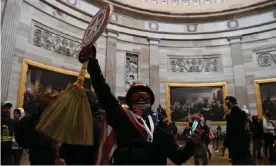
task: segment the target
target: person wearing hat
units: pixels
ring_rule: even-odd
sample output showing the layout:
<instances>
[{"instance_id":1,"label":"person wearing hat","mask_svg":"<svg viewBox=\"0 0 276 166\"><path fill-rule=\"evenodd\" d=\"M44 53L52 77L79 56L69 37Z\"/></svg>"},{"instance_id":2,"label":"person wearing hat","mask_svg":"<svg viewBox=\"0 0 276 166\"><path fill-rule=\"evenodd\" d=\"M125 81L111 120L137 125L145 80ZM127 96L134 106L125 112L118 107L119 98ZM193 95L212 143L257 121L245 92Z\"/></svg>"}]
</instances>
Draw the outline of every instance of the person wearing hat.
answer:
<instances>
[{"instance_id":1,"label":"person wearing hat","mask_svg":"<svg viewBox=\"0 0 276 166\"><path fill-rule=\"evenodd\" d=\"M51 89L46 89L39 97L36 105L36 109L32 114L25 116L21 119L19 120L17 130L16 128L15 137L16 141L18 145L26 149L29 149L29 160L31 165L54 165L55 158L55 154L56 142L49 137L45 136L37 131L35 129L36 124L38 123L43 112L46 108L59 94L58 92Z\"/></svg>"},{"instance_id":2,"label":"person wearing hat","mask_svg":"<svg viewBox=\"0 0 276 166\"><path fill-rule=\"evenodd\" d=\"M262 122L264 134L264 144L265 142L264 149L263 147L265 157L270 159L271 162L272 160L271 156L272 152L273 144L275 132L275 128L273 122L271 120L272 112L270 110L266 110L262 118ZM269 151L269 156L267 152L267 151Z\"/></svg>"},{"instance_id":3,"label":"person wearing hat","mask_svg":"<svg viewBox=\"0 0 276 166\"><path fill-rule=\"evenodd\" d=\"M250 147L248 142L249 134L247 130L246 129L246 125L247 117L246 113L237 106L237 101L235 97L231 96L227 96L225 99L225 104L226 106L230 111L226 118L227 125L226 128L226 137L224 141L224 145L227 145L228 148L231 153L232 165L253 165L254 161L250 151Z\"/></svg>"},{"instance_id":4,"label":"person wearing hat","mask_svg":"<svg viewBox=\"0 0 276 166\"><path fill-rule=\"evenodd\" d=\"M207 150L208 146L207 143L205 139L205 134L207 134L208 133L208 137L209 137L209 130L207 131L204 130L202 125L201 124L202 120L201 122L202 116L199 114L195 114L195 115L191 117L191 121L189 122L189 126L192 127L193 123L193 121L197 120L199 122L197 128L198 129L202 131L201 141L196 147L194 155L194 159L195 165L200 165L200 161L202 161L202 165L208 165L208 157L207 159L208 148ZM206 133L204 132L208 132Z\"/></svg>"},{"instance_id":5,"label":"person wearing hat","mask_svg":"<svg viewBox=\"0 0 276 166\"><path fill-rule=\"evenodd\" d=\"M1 103L1 164L4 165L11 165L13 164L12 159L12 140L14 133L15 127L15 123L13 119L11 119L10 114L10 112L12 105L10 101L5 101Z\"/></svg>"},{"instance_id":6,"label":"person wearing hat","mask_svg":"<svg viewBox=\"0 0 276 166\"><path fill-rule=\"evenodd\" d=\"M126 102L129 108L125 110L118 102L112 92L103 75L97 59L96 58L96 49L94 45L90 45L82 50L79 56L79 61L82 62L89 60L88 68L87 69L91 79L93 87L98 98L99 102L105 111L108 124L112 127L115 133L116 137L117 148L112 149L109 155L113 157L108 162L109 164L124 165L143 165L147 164L158 165L162 165L167 164L167 157L176 164L181 164L189 159L193 154L195 147L200 141L201 133L197 130L185 147L180 148L175 142L173 135L167 132L158 126L157 122L153 120L151 113L152 113L151 107L154 103L155 98L153 92L145 83L139 82L135 82L129 89L126 95ZM102 155L97 157L103 157Z\"/></svg>"}]
</instances>

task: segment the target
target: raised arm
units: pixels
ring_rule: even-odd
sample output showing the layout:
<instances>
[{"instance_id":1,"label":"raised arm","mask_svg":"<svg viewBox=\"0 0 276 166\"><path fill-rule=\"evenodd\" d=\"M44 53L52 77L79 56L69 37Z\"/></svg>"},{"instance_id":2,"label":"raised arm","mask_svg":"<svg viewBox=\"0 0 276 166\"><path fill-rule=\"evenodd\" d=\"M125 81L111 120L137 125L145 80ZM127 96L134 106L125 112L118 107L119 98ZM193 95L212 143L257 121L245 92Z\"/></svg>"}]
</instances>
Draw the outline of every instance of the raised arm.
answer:
<instances>
[{"instance_id":1,"label":"raised arm","mask_svg":"<svg viewBox=\"0 0 276 166\"><path fill-rule=\"evenodd\" d=\"M171 161L177 165L180 165L188 160L193 156L196 146L196 145L200 143L201 133L199 130L196 130L191 139L187 140L188 141L185 147L181 146L183 147L178 146L175 140L174 136L167 131L165 126L163 125L161 121L155 129L154 136L154 140L159 153L165 152L164 153L163 155L167 156Z\"/></svg>"},{"instance_id":2,"label":"raised arm","mask_svg":"<svg viewBox=\"0 0 276 166\"><path fill-rule=\"evenodd\" d=\"M88 67L87 70L90 75L90 78L92 82L93 87L98 98L98 100L100 104L105 110L107 118L108 124L115 128L122 124L127 118L123 112L124 111L122 107L118 102L115 97L112 93L110 88L105 79L100 68L98 61L96 58L96 50L95 46L91 46L90 48L85 48L85 54L88 54L86 55L82 55L88 57L89 61ZM84 54L83 51L80 55L80 58L82 53Z\"/></svg>"}]
</instances>

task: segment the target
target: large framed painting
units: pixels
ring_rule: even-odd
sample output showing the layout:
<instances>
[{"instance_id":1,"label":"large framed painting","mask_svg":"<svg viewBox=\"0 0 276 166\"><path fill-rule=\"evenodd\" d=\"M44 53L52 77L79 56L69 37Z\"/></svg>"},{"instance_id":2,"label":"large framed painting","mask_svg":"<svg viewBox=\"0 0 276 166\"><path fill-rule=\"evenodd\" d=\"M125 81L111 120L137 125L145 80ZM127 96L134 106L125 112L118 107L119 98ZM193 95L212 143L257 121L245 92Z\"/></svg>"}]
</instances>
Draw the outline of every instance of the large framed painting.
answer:
<instances>
[{"instance_id":1,"label":"large framed painting","mask_svg":"<svg viewBox=\"0 0 276 166\"><path fill-rule=\"evenodd\" d=\"M272 112L272 120L276 120L276 78L273 78L269 79L255 80L254 82L256 94L256 100L258 112L258 114L261 118L262 116L266 110L271 110Z\"/></svg>"},{"instance_id":2,"label":"large framed painting","mask_svg":"<svg viewBox=\"0 0 276 166\"><path fill-rule=\"evenodd\" d=\"M72 71L59 68L47 65L26 59L23 60L21 75L19 88L17 105L18 107L31 108L30 105L34 103L33 101L37 99L42 92L49 88L55 91L59 92L65 89L76 81L79 73ZM91 85L89 75L85 75L84 88L91 90ZM26 109L27 114L33 111L30 109Z\"/></svg>"},{"instance_id":3,"label":"large framed painting","mask_svg":"<svg viewBox=\"0 0 276 166\"><path fill-rule=\"evenodd\" d=\"M224 115L224 99L227 95L227 86L226 82L220 82L218 83L167 83L166 86L167 112L169 120L176 122L176 124L187 124L187 117L195 114L199 114L203 115L204 119L212 122L212 124L225 124Z\"/></svg>"}]
</instances>

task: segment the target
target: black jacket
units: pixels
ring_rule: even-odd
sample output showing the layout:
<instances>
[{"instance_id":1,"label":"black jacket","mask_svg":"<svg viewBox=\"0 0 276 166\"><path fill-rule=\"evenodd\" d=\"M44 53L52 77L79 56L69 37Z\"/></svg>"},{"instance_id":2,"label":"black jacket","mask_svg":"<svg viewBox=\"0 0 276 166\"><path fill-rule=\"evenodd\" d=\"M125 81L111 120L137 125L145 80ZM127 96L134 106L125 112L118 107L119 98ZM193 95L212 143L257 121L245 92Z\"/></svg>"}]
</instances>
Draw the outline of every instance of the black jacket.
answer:
<instances>
[{"instance_id":1,"label":"black jacket","mask_svg":"<svg viewBox=\"0 0 276 166\"><path fill-rule=\"evenodd\" d=\"M154 165L163 165L167 164L167 158L169 158L176 164L181 164L189 159L193 154L195 146L188 143L186 147L181 148L176 144L173 136L165 131L162 126L157 125L153 134L154 135L154 139L152 143L147 142L139 132L134 126L133 124L123 112L124 110L113 95L109 86L106 82L104 78L97 60L90 60L88 67L88 72L91 76L92 85L98 98L100 104L103 106L106 113L106 117L109 124L116 132L116 139L118 148L114 151L113 155L114 159L114 164L123 165L143 165L147 164Z\"/></svg>"},{"instance_id":2,"label":"black jacket","mask_svg":"<svg viewBox=\"0 0 276 166\"><path fill-rule=\"evenodd\" d=\"M261 124L262 122L257 119L255 120L253 120L252 125L252 138L255 139L263 139L264 135L262 124Z\"/></svg>"},{"instance_id":3,"label":"black jacket","mask_svg":"<svg viewBox=\"0 0 276 166\"><path fill-rule=\"evenodd\" d=\"M23 117L19 122L16 132L16 139L18 143L18 144L22 143L22 145L27 145L27 147L22 146L25 148L29 148L29 158L31 165L52 165L54 164L55 148L55 141L53 140L49 137L42 134L37 131L36 131L35 127L39 121L41 114L45 110L39 107L36 107L37 110L33 110L33 114Z\"/></svg>"},{"instance_id":4,"label":"black jacket","mask_svg":"<svg viewBox=\"0 0 276 166\"><path fill-rule=\"evenodd\" d=\"M207 145L210 143L210 139L209 135L210 131L209 127L207 125L205 125L203 126L202 127L203 132L202 139Z\"/></svg>"},{"instance_id":5,"label":"black jacket","mask_svg":"<svg viewBox=\"0 0 276 166\"><path fill-rule=\"evenodd\" d=\"M236 106L234 106L231 110L230 114L226 116L227 125L226 128L226 137L224 141L224 145L228 147L231 150L231 154L237 158L245 159L243 158L248 155L249 151L249 144L248 142L249 134L246 128L245 124L247 120L247 116L246 113Z\"/></svg>"},{"instance_id":6,"label":"black jacket","mask_svg":"<svg viewBox=\"0 0 276 166\"><path fill-rule=\"evenodd\" d=\"M15 121L9 117L4 117L2 114L1 116L1 156L12 156L12 139L14 134L15 126Z\"/></svg>"}]
</instances>

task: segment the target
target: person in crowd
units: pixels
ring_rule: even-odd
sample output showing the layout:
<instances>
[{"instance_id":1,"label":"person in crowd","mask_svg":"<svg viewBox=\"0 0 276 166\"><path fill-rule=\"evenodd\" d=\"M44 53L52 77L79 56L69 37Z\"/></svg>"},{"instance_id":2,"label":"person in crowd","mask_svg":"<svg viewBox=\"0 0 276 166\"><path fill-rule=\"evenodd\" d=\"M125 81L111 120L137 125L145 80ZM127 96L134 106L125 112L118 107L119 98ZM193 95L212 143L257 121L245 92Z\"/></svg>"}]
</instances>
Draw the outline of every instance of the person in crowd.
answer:
<instances>
[{"instance_id":1,"label":"person in crowd","mask_svg":"<svg viewBox=\"0 0 276 166\"><path fill-rule=\"evenodd\" d=\"M240 109L237 105L236 97L228 96L225 99L225 103L229 110L231 110L229 114L226 117L227 124L226 129L226 137L224 141L224 145L228 147L231 152L232 161L232 165L251 165L255 164L255 163L251 154L250 151L248 140L248 131L246 130L246 126L247 116L245 112Z\"/></svg>"},{"instance_id":2,"label":"person in crowd","mask_svg":"<svg viewBox=\"0 0 276 166\"><path fill-rule=\"evenodd\" d=\"M19 146L20 146L26 149L29 149L29 160L31 165L54 165L55 161L56 151L56 142L49 137L42 134L37 131L36 131L35 127L39 121L40 118L42 114L45 109L50 103L53 100L58 96L57 92L50 89L46 89L39 98L35 111L29 111L34 113L30 114L32 115L25 116L19 121L17 129L15 134L15 138Z\"/></svg>"},{"instance_id":3,"label":"person in crowd","mask_svg":"<svg viewBox=\"0 0 276 166\"><path fill-rule=\"evenodd\" d=\"M95 163L98 148L99 144L100 134L100 125L103 118L103 116L102 118L104 112L100 107L98 103L97 98L94 92L90 90L87 90L86 93L92 113L93 117L94 138L94 145L90 146L78 145L62 144L62 145L59 152L60 156L58 156L66 161L64 162L68 165L94 165Z\"/></svg>"},{"instance_id":4,"label":"person in crowd","mask_svg":"<svg viewBox=\"0 0 276 166\"><path fill-rule=\"evenodd\" d=\"M10 112L12 105L10 101L5 101L1 103L1 164L4 165L11 165L13 164L12 159L12 140L14 133L15 128L15 124L14 120L10 118Z\"/></svg>"},{"instance_id":5,"label":"person in crowd","mask_svg":"<svg viewBox=\"0 0 276 166\"><path fill-rule=\"evenodd\" d=\"M261 152L262 141L264 136L262 135L264 134L263 130L262 125L258 117L258 115L253 115L252 118L252 132L253 148L253 154L254 158L262 159Z\"/></svg>"},{"instance_id":6,"label":"person in crowd","mask_svg":"<svg viewBox=\"0 0 276 166\"><path fill-rule=\"evenodd\" d=\"M13 159L13 164L16 165L20 165L21 158L23 150L22 147L18 146L17 142L16 141L14 136L12 141L13 143L12 149ZM25 112L24 109L20 107L20 108L15 109L13 113L14 115L15 125L16 127L14 128L17 128L19 120L25 116Z\"/></svg>"},{"instance_id":7,"label":"person in crowd","mask_svg":"<svg viewBox=\"0 0 276 166\"><path fill-rule=\"evenodd\" d=\"M203 134L202 133L201 141L196 147L195 151L194 156L195 165L200 165L201 160L202 161L202 165L208 165L207 150L207 148L206 143L204 139L206 139L204 131L201 125L201 118L199 115L195 115L191 117L191 121L189 123L189 127L192 127L194 119L199 121L197 128L197 129L201 130ZM184 131L188 133L183 133L187 136L189 136L189 134L190 130L188 129ZM208 136L209 138L209 135Z\"/></svg>"},{"instance_id":8,"label":"person in crowd","mask_svg":"<svg viewBox=\"0 0 276 166\"><path fill-rule=\"evenodd\" d=\"M206 121L203 122L202 131L203 135L202 133L202 140L204 144L205 142L209 158L210 159L212 158L212 154L209 148L208 147L209 143L210 145L210 135L209 137L210 131L209 127L206 123Z\"/></svg>"},{"instance_id":9,"label":"person in crowd","mask_svg":"<svg viewBox=\"0 0 276 166\"><path fill-rule=\"evenodd\" d=\"M163 119L168 116L167 115L165 108L164 110L160 104L157 109L158 117L159 119Z\"/></svg>"},{"instance_id":10,"label":"person in crowd","mask_svg":"<svg viewBox=\"0 0 276 166\"><path fill-rule=\"evenodd\" d=\"M89 59L89 62L87 70L91 77L92 84L99 101L100 105L104 108L107 122L113 129L116 134L116 140L117 148L108 155L112 155L112 164L121 165L140 165L149 164L160 165L167 164L167 157L176 164L181 164L189 159L193 154L195 147L200 141L201 134L200 131L196 131L186 146L181 148L176 144L173 136L157 124L157 121L154 122L150 114L152 105L154 104L154 95L151 89L146 84L139 82L135 82L129 89L126 95L126 102L129 107L130 108L126 110L118 103L109 86L106 82L104 78L96 56L96 49L94 45L84 47L80 54L79 59L81 63Z\"/></svg>"},{"instance_id":11,"label":"person in crowd","mask_svg":"<svg viewBox=\"0 0 276 166\"><path fill-rule=\"evenodd\" d=\"M247 135L249 147L251 150L251 145L252 131L253 125L252 127L252 122L250 116L251 116L249 112L248 114L245 110L245 112L247 116L247 118L245 124L245 128L247 132L248 137ZM243 108L242 110L244 111Z\"/></svg>"},{"instance_id":12,"label":"person in crowd","mask_svg":"<svg viewBox=\"0 0 276 166\"><path fill-rule=\"evenodd\" d=\"M266 110L262 119L263 128L264 134L264 143L265 141L264 149L264 153L265 157L272 161L272 156L271 158L272 152L273 144L275 132L275 130L273 122L271 120L272 112L270 110ZM268 156L268 152L269 150L269 154Z\"/></svg>"},{"instance_id":13,"label":"person in crowd","mask_svg":"<svg viewBox=\"0 0 276 166\"><path fill-rule=\"evenodd\" d=\"M224 140L222 150L222 156L224 156L226 147L228 150L228 158L230 163L232 163L232 159L231 146L230 148L228 147L226 139L228 137L224 137ZM226 121L227 122L230 112L230 110L226 105L225 103L224 105L224 118ZM221 132L221 126L217 126L220 128L220 134ZM217 130L218 132L218 129Z\"/></svg>"}]
</instances>

